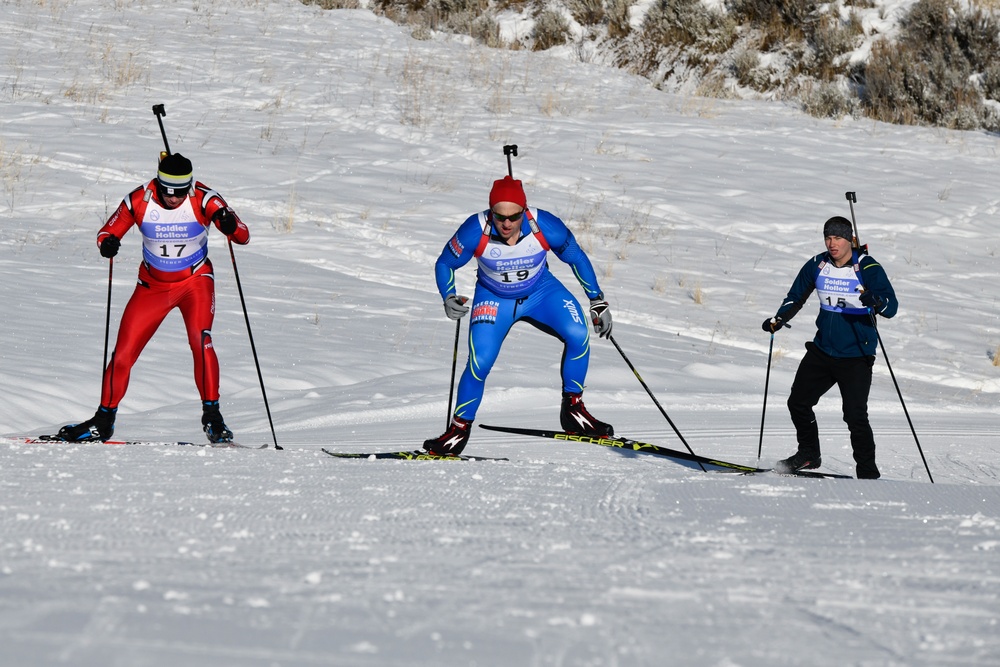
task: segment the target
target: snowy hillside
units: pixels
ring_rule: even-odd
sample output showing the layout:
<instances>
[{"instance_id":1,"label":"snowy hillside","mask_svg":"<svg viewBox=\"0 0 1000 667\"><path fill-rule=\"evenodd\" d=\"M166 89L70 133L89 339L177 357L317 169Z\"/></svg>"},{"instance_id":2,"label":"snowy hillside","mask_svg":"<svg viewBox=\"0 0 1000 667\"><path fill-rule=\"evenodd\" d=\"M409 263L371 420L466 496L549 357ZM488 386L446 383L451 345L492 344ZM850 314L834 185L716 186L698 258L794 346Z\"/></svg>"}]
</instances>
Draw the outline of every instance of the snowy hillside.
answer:
<instances>
[{"instance_id":1,"label":"snowy hillside","mask_svg":"<svg viewBox=\"0 0 1000 667\"><path fill-rule=\"evenodd\" d=\"M614 70L527 52L493 51L455 39L414 40L407 31L365 11L325 11L293 1L121 2L8 0L0 13L0 273L2 283L0 435L44 434L91 415L99 402L109 265L93 244L96 231L126 192L152 176L162 143L151 105L165 103L169 146L193 160L196 177L222 192L251 227L251 244L234 250L277 436L285 451L0 444L0 640L11 665L942 665L993 665L1000 662L1000 492L997 250L1000 137L811 118L788 106L669 95ZM592 257L615 316L615 337L696 452L756 465L769 338L759 324L774 312L805 259L822 250L822 221L851 213L843 193L856 190L859 234L892 279L902 308L879 329L935 484L929 479L881 352L869 404L883 479L877 482L702 474L653 457L621 455L605 448L475 432L467 453L509 458L501 463L338 461L320 452L410 448L445 428L455 324L445 318L433 281L433 261L462 219L485 206L490 182L505 173L504 144L518 144L513 173L524 180L529 202L563 217ZM204 441L183 324L175 312L142 353L119 413L116 435L132 439ZM544 428L558 425L559 343L526 326L515 327L489 380L479 422ZM229 253L221 235L212 234L218 304L213 338L222 364L222 411L241 442L271 441ZM587 406L626 436L681 449L676 436L612 345L594 339ZM815 315L813 303L775 338L761 463L768 466L796 446L784 402ZM825 470L854 473L835 391L818 407ZM111 336L133 286L141 250L133 232L113 262ZM566 266L552 258L554 272L582 298ZM474 270L459 272L460 292L471 294Z\"/></svg>"}]
</instances>

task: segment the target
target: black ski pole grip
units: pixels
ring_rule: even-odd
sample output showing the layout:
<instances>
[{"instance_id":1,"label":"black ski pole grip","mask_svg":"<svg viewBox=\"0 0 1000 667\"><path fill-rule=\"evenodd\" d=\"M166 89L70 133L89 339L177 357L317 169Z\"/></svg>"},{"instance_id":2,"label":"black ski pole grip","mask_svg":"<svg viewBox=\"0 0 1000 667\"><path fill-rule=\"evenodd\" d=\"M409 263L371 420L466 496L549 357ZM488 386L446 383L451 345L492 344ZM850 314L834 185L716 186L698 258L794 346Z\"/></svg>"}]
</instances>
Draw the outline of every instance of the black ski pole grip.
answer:
<instances>
[{"instance_id":1,"label":"black ski pole grip","mask_svg":"<svg viewBox=\"0 0 1000 667\"><path fill-rule=\"evenodd\" d=\"M857 225L853 204L857 202L856 193L852 191L845 192L846 199L848 200L851 214L851 219L854 235L852 247L859 250L867 254L867 248L861 245Z\"/></svg>"},{"instance_id":2,"label":"black ski pole grip","mask_svg":"<svg viewBox=\"0 0 1000 667\"><path fill-rule=\"evenodd\" d=\"M506 157L507 161L508 171L509 176L513 177L512 174L512 170L511 155L516 156L518 155L518 149L517 145L503 145L503 152Z\"/></svg>"},{"instance_id":3,"label":"black ski pole grip","mask_svg":"<svg viewBox=\"0 0 1000 667\"><path fill-rule=\"evenodd\" d=\"M162 138L166 151L167 155L171 154L163 122L162 117L166 115L165 106L162 104L153 105L152 110L157 119Z\"/></svg>"}]
</instances>

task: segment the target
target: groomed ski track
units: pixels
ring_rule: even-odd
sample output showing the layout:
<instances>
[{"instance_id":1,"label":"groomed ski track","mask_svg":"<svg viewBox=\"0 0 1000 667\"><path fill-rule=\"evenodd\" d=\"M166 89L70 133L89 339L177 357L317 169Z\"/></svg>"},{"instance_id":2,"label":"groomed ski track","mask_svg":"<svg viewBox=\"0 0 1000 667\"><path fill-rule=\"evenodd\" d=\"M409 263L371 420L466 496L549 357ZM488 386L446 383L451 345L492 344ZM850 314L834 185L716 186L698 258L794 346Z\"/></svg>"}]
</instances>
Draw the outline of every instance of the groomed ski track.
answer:
<instances>
[{"instance_id":1,"label":"groomed ski track","mask_svg":"<svg viewBox=\"0 0 1000 667\"><path fill-rule=\"evenodd\" d=\"M508 463L337 462L314 445L286 443L285 451L240 452L207 448L14 445L0 447L5 497L4 584L8 599L19 599L20 582L31 582L32 604L4 638L14 662L58 646L79 665L111 658L165 665L170 660L383 666L449 664L530 664L557 658L568 664L658 664L664 654L695 656L694 665L740 659L747 665L795 665L800 657L783 639L765 640L776 624L797 634L816 653L833 652L846 663L924 664L922 651L892 639L910 633L913 625L985 640L974 653L985 656L998 647L990 631L994 600L987 582L997 533L986 507L1000 498L996 488L909 480L807 480L769 475L701 474L652 456L623 456L607 448L534 439L513 444L502 437L477 438L475 453L509 456ZM117 629L111 634L54 622L53 617L98 618ZM787 580L811 578L809 586L788 587ZM711 606L724 614L691 614ZM832 568L831 553L846 564ZM366 439L351 448L377 446Z\"/></svg>"}]
</instances>

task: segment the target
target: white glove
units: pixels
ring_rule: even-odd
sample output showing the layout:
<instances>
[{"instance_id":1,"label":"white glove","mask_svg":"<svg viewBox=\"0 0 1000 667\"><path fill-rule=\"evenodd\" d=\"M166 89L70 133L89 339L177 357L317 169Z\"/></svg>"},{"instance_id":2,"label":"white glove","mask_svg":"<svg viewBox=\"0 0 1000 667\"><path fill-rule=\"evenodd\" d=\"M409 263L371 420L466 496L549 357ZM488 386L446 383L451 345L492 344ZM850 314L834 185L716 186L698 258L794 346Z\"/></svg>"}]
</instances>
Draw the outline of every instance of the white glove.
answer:
<instances>
[{"instance_id":1,"label":"white glove","mask_svg":"<svg viewBox=\"0 0 1000 667\"><path fill-rule=\"evenodd\" d=\"M470 308L464 304L468 301L468 297L451 294L444 301L444 307L447 317L452 320L459 320L467 314Z\"/></svg>"},{"instance_id":2,"label":"white glove","mask_svg":"<svg viewBox=\"0 0 1000 667\"><path fill-rule=\"evenodd\" d=\"M590 300L590 313L595 332L602 338L610 336L612 329L612 318L609 305L602 293Z\"/></svg>"}]
</instances>

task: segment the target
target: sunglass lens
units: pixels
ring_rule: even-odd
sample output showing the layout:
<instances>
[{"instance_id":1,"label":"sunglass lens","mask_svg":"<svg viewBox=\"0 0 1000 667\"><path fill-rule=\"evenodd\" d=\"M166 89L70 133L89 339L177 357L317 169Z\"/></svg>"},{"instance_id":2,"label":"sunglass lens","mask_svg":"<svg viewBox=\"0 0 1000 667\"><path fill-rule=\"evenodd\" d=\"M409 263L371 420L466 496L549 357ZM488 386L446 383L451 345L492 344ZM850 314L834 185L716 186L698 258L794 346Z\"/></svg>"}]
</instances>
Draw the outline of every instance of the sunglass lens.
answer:
<instances>
[{"instance_id":1,"label":"sunglass lens","mask_svg":"<svg viewBox=\"0 0 1000 667\"><path fill-rule=\"evenodd\" d=\"M494 212L493 215L496 220L501 222L508 221L515 221L521 218L523 211L512 215L505 215L499 214Z\"/></svg>"}]
</instances>

